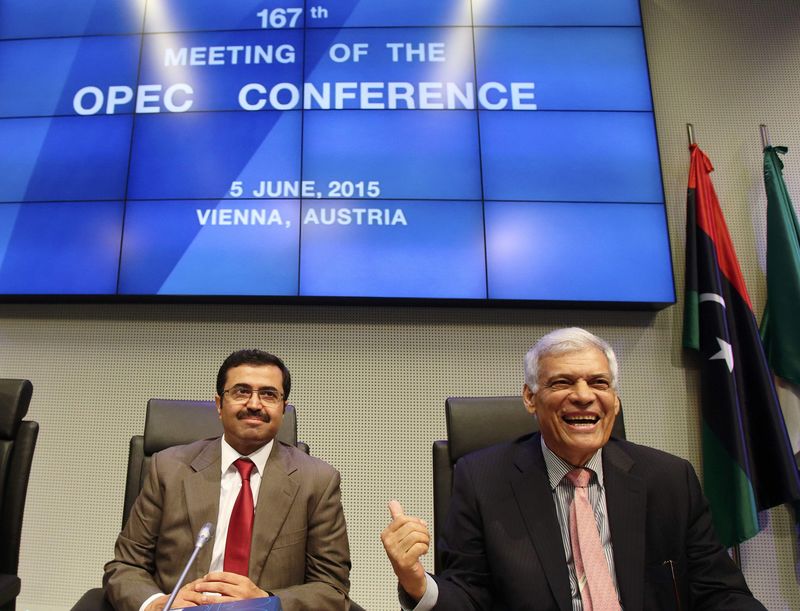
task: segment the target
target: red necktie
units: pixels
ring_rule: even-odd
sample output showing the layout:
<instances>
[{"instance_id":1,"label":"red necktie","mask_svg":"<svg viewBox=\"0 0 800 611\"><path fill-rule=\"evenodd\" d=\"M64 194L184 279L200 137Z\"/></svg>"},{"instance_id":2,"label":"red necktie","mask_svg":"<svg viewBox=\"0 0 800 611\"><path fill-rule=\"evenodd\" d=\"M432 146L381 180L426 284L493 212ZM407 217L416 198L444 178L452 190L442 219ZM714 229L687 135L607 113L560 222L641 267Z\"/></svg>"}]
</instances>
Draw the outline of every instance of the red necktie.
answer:
<instances>
[{"instance_id":1,"label":"red necktie","mask_svg":"<svg viewBox=\"0 0 800 611\"><path fill-rule=\"evenodd\" d=\"M566 476L575 487L574 498L569 509L569 527L571 544L577 577L584 611L619 611L620 608L616 592L602 546L593 510L589 500L587 487L591 474L589 470L579 468L569 472Z\"/></svg>"},{"instance_id":2,"label":"red necktie","mask_svg":"<svg viewBox=\"0 0 800 611\"><path fill-rule=\"evenodd\" d=\"M226 541L223 570L248 577L248 572L254 513L253 497L250 485L250 476L255 464L245 457L235 460L234 465L240 473L242 484L231 514Z\"/></svg>"}]
</instances>

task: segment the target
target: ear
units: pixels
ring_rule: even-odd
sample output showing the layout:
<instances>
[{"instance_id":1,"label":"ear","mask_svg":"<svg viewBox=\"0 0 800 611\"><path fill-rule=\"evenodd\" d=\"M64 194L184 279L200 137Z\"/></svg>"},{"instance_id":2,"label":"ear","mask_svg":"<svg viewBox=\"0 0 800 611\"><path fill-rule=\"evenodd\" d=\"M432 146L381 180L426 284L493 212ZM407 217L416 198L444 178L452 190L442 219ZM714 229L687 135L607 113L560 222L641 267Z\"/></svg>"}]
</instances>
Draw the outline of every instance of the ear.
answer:
<instances>
[{"instance_id":1,"label":"ear","mask_svg":"<svg viewBox=\"0 0 800 611\"><path fill-rule=\"evenodd\" d=\"M618 394L615 397L615 403L614 412L615 416L618 416L620 412L621 408L621 400Z\"/></svg>"},{"instance_id":2,"label":"ear","mask_svg":"<svg viewBox=\"0 0 800 611\"><path fill-rule=\"evenodd\" d=\"M534 415L536 414L535 395L530 388L527 383L523 385L522 396L526 409L529 413Z\"/></svg>"},{"instance_id":3,"label":"ear","mask_svg":"<svg viewBox=\"0 0 800 611\"><path fill-rule=\"evenodd\" d=\"M215 395L215 403L217 412L219 417L221 418L221 403L222 399L219 395Z\"/></svg>"}]
</instances>

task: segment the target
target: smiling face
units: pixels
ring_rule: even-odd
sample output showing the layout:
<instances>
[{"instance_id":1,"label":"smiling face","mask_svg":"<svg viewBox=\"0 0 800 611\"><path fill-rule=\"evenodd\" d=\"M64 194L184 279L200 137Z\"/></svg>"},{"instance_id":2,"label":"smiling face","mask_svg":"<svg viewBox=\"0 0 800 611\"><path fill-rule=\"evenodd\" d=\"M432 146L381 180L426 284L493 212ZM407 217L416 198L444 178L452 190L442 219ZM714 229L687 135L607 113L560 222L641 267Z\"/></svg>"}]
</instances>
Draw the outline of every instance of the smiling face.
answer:
<instances>
[{"instance_id":1,"label":"smiling face","mask_svg":"<svg viewBox=\"0 0 800 611\"><path fill-rule=\"evenodd\" d=\"M534 393L526 383L523 389L523 398L528 411L537 416L544 442L551 451L574 466L583 466L609 439L620 404L615 390L611 386L611 374L607 358L601 350L593 347L564 353L544 356L539 360L538 377L538 390Z\"/></svg>"},{"instance_id":2,"label":"smiling face","mask_svg":"<svg viewBox=\"0 0 800 611\"><path fill-rule=\"evenodd\" d=\"M260 448L274 438L281 424L285 407L285 400L279 400L270 404L262 404L257 392L252 393L246 403L235 403L226 391L222 396L217 395L215 400L224 431L225 440L241 454L248 455ZM283 376L281 370L275 365L239 365L228 370L224 386L226 390L231 389L236 386L244 386L253 389L273 388L284 395Z\"/></svg>"}]
</instances>

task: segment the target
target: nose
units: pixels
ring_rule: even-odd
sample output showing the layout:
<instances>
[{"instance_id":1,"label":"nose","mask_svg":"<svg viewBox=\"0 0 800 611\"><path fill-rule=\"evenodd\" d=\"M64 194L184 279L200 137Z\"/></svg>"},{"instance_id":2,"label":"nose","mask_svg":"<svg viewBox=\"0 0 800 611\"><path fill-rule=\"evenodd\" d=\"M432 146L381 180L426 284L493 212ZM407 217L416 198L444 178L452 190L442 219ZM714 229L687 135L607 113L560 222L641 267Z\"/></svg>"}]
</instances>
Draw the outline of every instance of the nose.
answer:
<instances>
[{"instance_id":1,"label":"nose","mask_svg":"<svg viewBox=\"0 0 800 611\"><path fill-rule=\"evenodd\" d=\"M252 391L246 405L250 409L256 409L261 410L261 404L260 400L256 391Z\"/></svg>"},{"instance_id":2,"label":"nose","mask_svg":"<svg viewBox=\"0 0 800 611\"><path fill-rule=\"evenodd\" d=\"M590 403L594 400L595 396L590 386L582 377L573 384L572 389L571 397L574 402L581 405L585 405Z\"/></svg>"}]
</instances>

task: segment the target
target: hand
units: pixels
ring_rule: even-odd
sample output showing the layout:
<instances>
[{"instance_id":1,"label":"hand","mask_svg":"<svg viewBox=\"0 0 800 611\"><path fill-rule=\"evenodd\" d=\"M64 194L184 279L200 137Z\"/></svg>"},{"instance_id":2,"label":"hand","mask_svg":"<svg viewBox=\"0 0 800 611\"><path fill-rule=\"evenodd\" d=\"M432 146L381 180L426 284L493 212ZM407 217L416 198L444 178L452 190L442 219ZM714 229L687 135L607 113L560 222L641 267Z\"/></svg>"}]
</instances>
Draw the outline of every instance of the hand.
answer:
<instances>
[{"instance_id":1,"label":"hand","mask_svg":"<svg viewBox=\"0 0 800 611\"><path fill-rule=\"evenodd\" d=\"M257 587L248 577L229 572L216 572L208 574L193 584L194 589L201 595L202 604L207 604L229 602L239 600L265 597L270 596L267 592ZM221 596L209 595L207 593L219 594Z\"/></svg>"},{"instance_id":2,"label":"hand","mask_svg":"<svg viewBox=\"0 0 800 611\"><path fill-rule=\"evenodd\" d=\"M185 584L179 591L172 605L172 609L194 607L204 603L201 602L201 595L194 590L194 586L202 580L199 579L192 582ZM155 599L147 606L145 611L162 611L166 605L170 595L164 595Z\"/></svg>"},{"instance_id":3,"label":"hand","mask_svg":"<svg viewBox=\"0 0 800 611\"><path fill-rule=\"evenodd\" d=\"M428 552L430 541L430 537L426 522L416 517L405 515L399 501L393 500L388 503L392 521L381 534L381 540L391 564L401 586L414 600L419 601L425 593L427 582L425 571L419 559L423 555Z\"/></svg>"}]
</instances>

